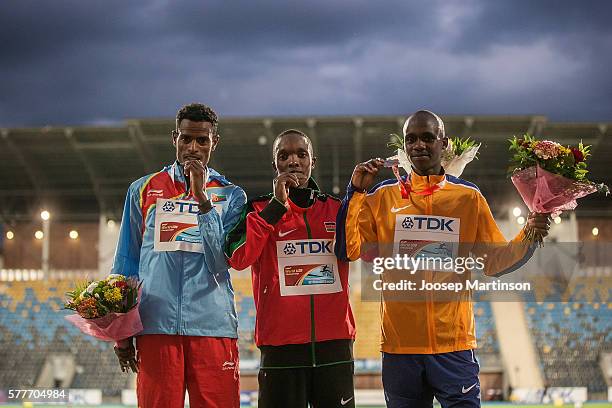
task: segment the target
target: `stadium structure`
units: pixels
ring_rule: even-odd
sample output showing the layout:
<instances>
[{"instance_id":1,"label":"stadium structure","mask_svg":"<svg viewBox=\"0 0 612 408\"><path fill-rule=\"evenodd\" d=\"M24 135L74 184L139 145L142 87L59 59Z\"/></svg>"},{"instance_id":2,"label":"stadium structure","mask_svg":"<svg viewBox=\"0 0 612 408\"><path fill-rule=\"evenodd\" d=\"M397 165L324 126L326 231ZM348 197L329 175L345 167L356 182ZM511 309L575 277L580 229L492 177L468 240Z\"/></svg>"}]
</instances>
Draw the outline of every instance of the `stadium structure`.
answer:
<instances>
[{"instance_id":1,"label":"stadium structure","mask_svg":"<svg viewBox=\"0 0 612 408\"><path fill-rule=\"evenodd\" d=\"M0 129L0 345L0 404L9 389L61 387L70 389L76 402L135 405L135 377L121 372L110 344L86 337L62 318L70 312L63 309L64 295L78 279L104 277L111 268L126 191L131 182L172 162L175 154L170 135L174 119L129 119L122 127L57 127ZM564 295L558 298L526 297L494 302L476 298L475 309L483 401L511 400L531 403L601 401L612 401L612 285L612 202L609 197L594 194L581 201L576 211L565 213L553 224L547 243L566 243L530 262L531 268L543 275L561 266L565 259L573 259L571 274L564 274ZM392 133L401 134L404 116L358 116L350 117L227 118L220 122L221 141L210 165L246 191L250 198L272 190L271 144L277 134L291 127L305 132L312 138L318 162L313 174L323 190L342 197L355 164L372 157L387 157L395 154L386 146ZM488 200L495 217L507 238L517 233L527 211L507 175L509 137L526 133L565 144L591 144L590 178L612 185L609 160L612 156L612 127L610 123L552 123L542 116L444 116L448 136L470 137L482 144L478 159L470 164L461 177L477 184ZM380 370L378 303L362 300L359 267L355 265L351 274L351 295L358 331L355 345L357 402L361 406L383 406ZM239 318L242 399L247 407L257 390L258 352L253 342L254 308L249 270L231 272ZM47 221L39 218L42 210L49 212Z\"/></svg>"}]
</instances>

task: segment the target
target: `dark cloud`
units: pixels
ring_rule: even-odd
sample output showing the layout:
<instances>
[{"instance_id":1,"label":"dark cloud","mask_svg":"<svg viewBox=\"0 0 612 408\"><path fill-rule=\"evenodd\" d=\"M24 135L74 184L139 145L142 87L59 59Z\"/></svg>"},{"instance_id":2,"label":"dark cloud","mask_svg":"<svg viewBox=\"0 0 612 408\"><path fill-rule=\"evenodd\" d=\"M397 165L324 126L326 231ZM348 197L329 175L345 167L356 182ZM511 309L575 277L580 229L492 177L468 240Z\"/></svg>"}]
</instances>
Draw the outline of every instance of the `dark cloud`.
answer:
<instances>
[{"instance_id":1,"label":"dark cloud","mask_svg":"<svg viewBox=\"0 0 612 408\"><path fill-rule=\"evenodd\" d=\"M612 121L612 80L608 72L612 57L612 29L606 20L612 8L609 2L495 1L339 1L177 1L120 2L115 0L34 2L30 0L0 3L0 31L2 58L0 65L0 126L121 122L126 117L171 116L180 104L198 99L214 106L222 115L401 114L422 107L455 114L546 114L554 120Z\"/></svg>"}]
</instances>

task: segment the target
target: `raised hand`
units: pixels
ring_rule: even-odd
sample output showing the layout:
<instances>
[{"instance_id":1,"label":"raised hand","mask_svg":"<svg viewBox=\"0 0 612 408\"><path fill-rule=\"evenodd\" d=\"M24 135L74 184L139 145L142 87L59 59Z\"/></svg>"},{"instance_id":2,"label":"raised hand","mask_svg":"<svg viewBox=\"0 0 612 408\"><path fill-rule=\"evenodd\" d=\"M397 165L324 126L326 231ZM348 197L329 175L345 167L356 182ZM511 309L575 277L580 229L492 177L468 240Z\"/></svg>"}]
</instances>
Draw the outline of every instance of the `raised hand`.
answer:
<instances>
[{"instance_id":1,"label":"raised hand","mask_svg":"<svg viewBox=\"0 0 612 408\"><path fill-rule=\"evenodd\" d=\"M191 161L185 161L184 168L184 172L189 175L190 187L190 192L198 201L200 203L207 201L204 182L207 170L204 166L201 161L197 160L193 160Z\"/></svg>"},{"instance_id":2,"label":"raised hand","mask_svg":"<svg viewBox=\"0 0 612 408\"><path fill-rule=\"evenodd\" d=\"M288 191L289 187L298 187L301 181L299 175L294 173L289 172L285 172L278 175L273 181L274 197L282 203L286 204L288 199Z\"/></svg>"},{"instance_id":3,"label":"raised hand","mask_svg":"<svg viewBox=\"0 0 612 408\"><path fill-rule=\"evenodd\" d=\"M367 191L373 184L376 176L381 167L384 165L384 161L380 158L377 158L358 164L355 168L352 175L351 182L354 188L361 191Z\"/></svg>"}]
</instances>

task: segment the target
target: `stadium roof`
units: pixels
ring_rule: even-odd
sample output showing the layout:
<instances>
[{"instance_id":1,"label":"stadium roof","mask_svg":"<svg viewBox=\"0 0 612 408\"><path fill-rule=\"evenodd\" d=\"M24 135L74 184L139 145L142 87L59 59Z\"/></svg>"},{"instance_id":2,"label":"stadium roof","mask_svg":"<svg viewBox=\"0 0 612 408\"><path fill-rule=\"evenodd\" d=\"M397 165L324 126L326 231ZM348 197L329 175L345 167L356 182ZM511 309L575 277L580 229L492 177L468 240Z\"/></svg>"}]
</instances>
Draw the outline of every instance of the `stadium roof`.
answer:
<instances>
[{"instance_id":1,"label":"stadium roof","mask_svg":"<svg viewBox=\"0 0 612 408\"><path fill-rule=\"evenodd\" d=\"M143 175L156 171L174 160L175 152L171 144L170 132L174 126L174 119L130 119L122 127L60 127L0 129L0 221L9 223L36 219L41 208L49 208L56 220L97 220L100 214L116 219L121 217L124 197L129 184ZM273 175L271 164L271 144L275 135L288 128L298 128L312 137L318 161L314 174L323 190L343 194L355 164L371 157L385 157L393 154L386 146L390 133L401 133L404 117L390 116L356 116L352 117L304 117L228 118L220 122L221 141L210 165L246 190L250 197L270 192ZM612 128L609 123L550 123L543 116L445 116L444 120L448 136L469 136L482 143L479 158L468 166L463 177L478 184L495 209L499 211L504 205L521 203L506 175L508 156L508 138L528 132L537 136L558 141L564 144L574 144L580 141L593 145L590 166L592 179L612 185L608 161L612 156ZM592 194L581 202L577 215L612 216L612 200Z\"/></svg>"}]
</instances>

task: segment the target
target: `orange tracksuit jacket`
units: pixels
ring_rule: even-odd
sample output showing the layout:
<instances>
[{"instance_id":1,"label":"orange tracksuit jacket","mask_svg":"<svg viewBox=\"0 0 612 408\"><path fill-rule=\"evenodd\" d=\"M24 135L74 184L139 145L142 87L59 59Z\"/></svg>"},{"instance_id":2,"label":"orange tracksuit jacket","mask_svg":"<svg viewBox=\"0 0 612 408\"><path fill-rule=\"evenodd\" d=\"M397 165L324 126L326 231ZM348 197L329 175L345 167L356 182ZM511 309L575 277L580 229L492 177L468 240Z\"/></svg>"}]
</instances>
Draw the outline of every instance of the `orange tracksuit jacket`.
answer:
<instances>
[{"instance_id":1,"label":"orange tracksuit jacket","mask_svg":"<svg viewBox=\"0 0 612 408\"><path fill-rule=\"evenodd\" d=\"M499 276L519 268L531 257L536 246L523 243L523 230L508 244L496 224L486 200L474 184L449 175L421 176L413 171L409 177L412 191L407 199L402 198L399 182L395 180L387 180L374 187L368 193L358 192L350 184L337 218L336 254L341 259L356 260L362 256L362 245L367 244L378 248L378 256L390 256L389 249L393 243L396 229L401 227L401 220L409 217L415 223L403 226L413 228L419 218L422 225L440 226L450 228L458 225L459 256L481 255L486 252L484 274L491 276ZM401 354L436 354L476 348L475 325L471 297L468 293L453 299L435 300L433 296L418 300L402 301L383 299L381 308L382 318L381 348L383 352ZM419 271L428 280L438 282L455 273ZM417 194L438 185L439 189L428 195ZM477 243L496 244L484 250ZM428 223L428 215L439 220ZM464 279L470 276L468 271L463 275Z\"/></svg>"}]
</instances>

